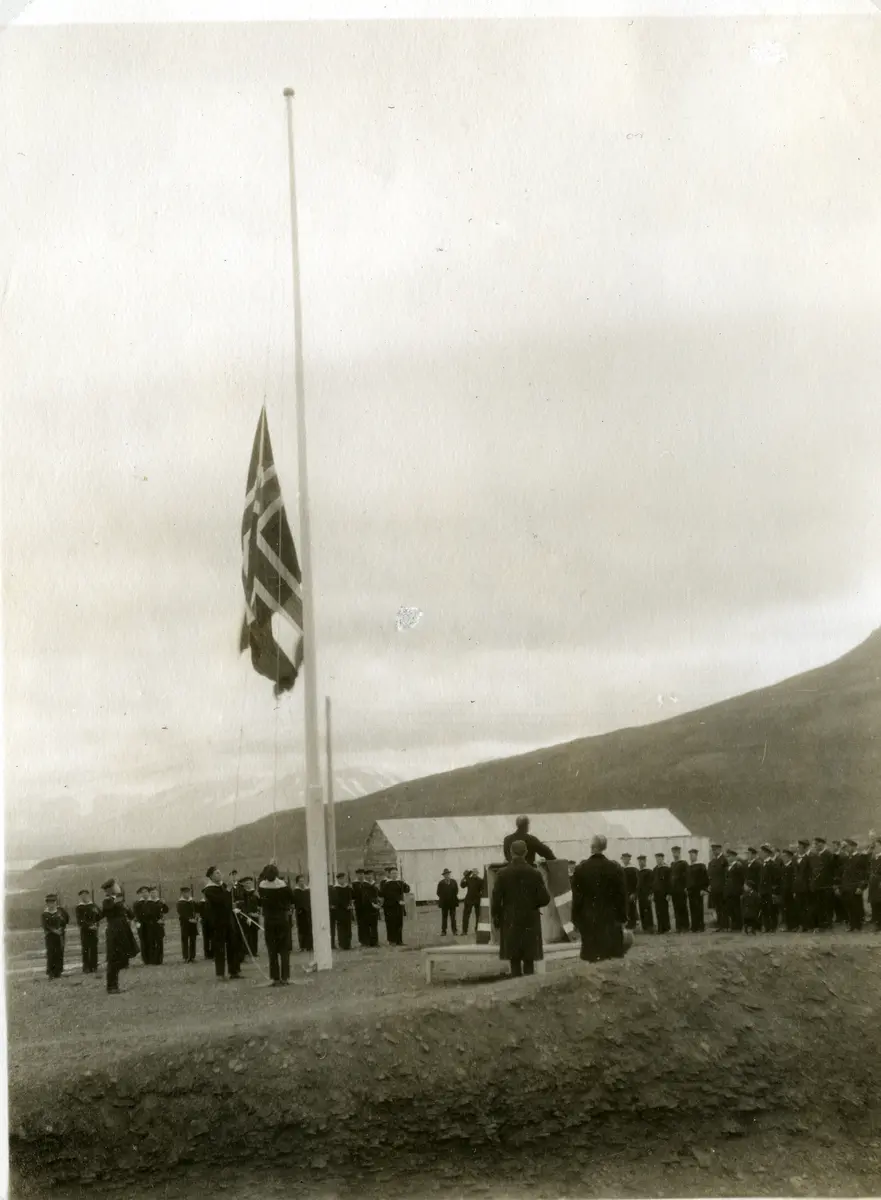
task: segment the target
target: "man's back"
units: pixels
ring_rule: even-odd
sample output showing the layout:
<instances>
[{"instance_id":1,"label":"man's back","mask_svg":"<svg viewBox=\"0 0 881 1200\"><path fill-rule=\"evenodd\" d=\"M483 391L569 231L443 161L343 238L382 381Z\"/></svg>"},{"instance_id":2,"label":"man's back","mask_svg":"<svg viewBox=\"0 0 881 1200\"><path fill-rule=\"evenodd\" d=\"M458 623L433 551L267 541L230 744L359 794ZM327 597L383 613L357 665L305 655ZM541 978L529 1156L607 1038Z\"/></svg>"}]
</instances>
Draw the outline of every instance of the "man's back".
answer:
<instances>
[{"instance_id":1,"label":"man's back","mask_svg":"<svg viewBox=\"0 0 881 1200\"><path fill-rule=\"evenodd\" d=\"M623 868L600 853L594 853L576 867L572 877L572 920L576 925L584 918L602 921L606 920L624 922L627 918L625 878Z\"/></svg>"},{"instance_id":2,"label":"man's back","mask_svg":"<svg viewBox=\"0 0 881 1200\"><path fill-rule=\"evenodd\" d=\"M492 892L492 911L502 920L527 918L550 902L550 897L539 870L522 860L514 860L499 871Z\"/></svg>"},{"instance_id":3,"label":"man's back","mask_svg":"<svg viewBox=\"0 0 881 1200\"><path fill-rule=\"evenodd\" d=\"M510 863L512 859L512 845L519 840L526 845L526 851L525 860L528 865L534 865L536 854L547 861L555 861L555 853L530 832L518 829L506 836L503 843L503 850L506 861Z\"/></svg>"}]
</instances>

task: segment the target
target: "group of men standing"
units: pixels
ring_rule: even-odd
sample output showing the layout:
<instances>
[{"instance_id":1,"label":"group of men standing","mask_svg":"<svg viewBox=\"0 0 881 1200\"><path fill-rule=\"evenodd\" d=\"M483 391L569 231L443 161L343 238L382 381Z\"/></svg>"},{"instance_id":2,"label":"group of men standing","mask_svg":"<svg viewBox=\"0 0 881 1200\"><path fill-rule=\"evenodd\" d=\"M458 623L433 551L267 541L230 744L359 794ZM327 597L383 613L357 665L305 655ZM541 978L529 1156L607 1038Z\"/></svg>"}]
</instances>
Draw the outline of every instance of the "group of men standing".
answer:
<instances>
[{"instance_id":1,"label":"group of men standing","mask_svg":"<svg viewBox=\"0 0 881 1200\"><path fill-rule=\"evenodd\" d=\"M881 930L881 838L861 847L854 838L828 844L819 836L812 843L802 838L795 847L779 849L767 843L757 848L749 847L744 856L732 847L723 852L722 843L712 843L709 863L699 863L697 850L691 848L685 861L679 847L672 847L670 864L663 853L655 855L655 867L648 868L645 856L640 855L634 868L629 854L621 855L627 894L627 926L632 929L638 924L644 932L670 933L671 915L676 933L703 932L705 903L715 914L716 931L774 932L781 926L787 930L811 932L831 929L836 921L854 931L864 926L866 898L875 927Z\"/></svg>"}]
</instances>

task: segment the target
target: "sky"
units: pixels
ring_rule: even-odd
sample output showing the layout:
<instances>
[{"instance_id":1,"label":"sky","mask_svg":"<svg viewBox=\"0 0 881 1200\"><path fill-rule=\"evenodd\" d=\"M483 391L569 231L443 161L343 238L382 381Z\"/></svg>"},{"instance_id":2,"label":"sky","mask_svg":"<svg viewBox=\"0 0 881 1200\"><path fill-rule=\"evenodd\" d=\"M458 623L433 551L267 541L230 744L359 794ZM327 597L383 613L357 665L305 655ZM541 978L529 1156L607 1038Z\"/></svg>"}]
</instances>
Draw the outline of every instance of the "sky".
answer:
<instances>
[{"instance_id":1,"label":"sky","mask_svg":"<svg viewBox=\"0 0 881 1200\"><path fill-rule=\"evenodd\" d=\"M3 373L2 442L4 748L8 843L61 850L107 808L146 803L161 788L254 786L302 766L302 692L276 702L236 649L242 611L239 530L251 439L264 400L292 524L297 528L289 206L283 87L296 86L297 166L319 693L333 696L336 761L408 777L672 715L775 681L839 656L880 624L877 382L881 365L881 254L878 23L867 19L481 21L51 27L36 4L0 38ZM422 611L414 627L396 627L402 605Z\"/></svg>"}]
</instances>

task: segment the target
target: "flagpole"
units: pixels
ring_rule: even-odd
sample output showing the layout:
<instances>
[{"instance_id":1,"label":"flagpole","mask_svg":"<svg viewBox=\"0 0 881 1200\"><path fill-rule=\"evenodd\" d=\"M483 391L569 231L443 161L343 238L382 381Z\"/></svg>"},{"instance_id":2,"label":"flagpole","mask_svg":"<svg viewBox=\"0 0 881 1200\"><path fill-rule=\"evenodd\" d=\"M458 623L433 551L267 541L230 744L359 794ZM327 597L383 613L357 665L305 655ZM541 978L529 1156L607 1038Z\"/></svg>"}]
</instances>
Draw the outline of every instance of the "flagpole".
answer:
<instances>
[{"instance_id":1,"label":"flagpole","mask_svg":"<svg viewBox=\"0 0 881 1200\"><path fill-rule=\"evenodd\" d=\"M326 801L327 843L331 885L335 883L337 867L335 804L333 768L331 698L326 695L325 700L326 765L327 782Z\"/></svg>"},{"instance_id":2,"label":"flagpole","mask_svg":"<svg viewBox=\"0 0 881 1200\"><path fill-rule=\"evenodd\" d=\"M315 965L319 971L332 969L327 866L317 707L317 658L315 632L308 482L299 257L294 144L293 89L284 89L287 114L291 213L291 235L293 282L295 377L299 479L300 547L302 561L303 665L305 704L306 825L308 866L311 894L312 927Z\"/></svg>"}]
</instances>

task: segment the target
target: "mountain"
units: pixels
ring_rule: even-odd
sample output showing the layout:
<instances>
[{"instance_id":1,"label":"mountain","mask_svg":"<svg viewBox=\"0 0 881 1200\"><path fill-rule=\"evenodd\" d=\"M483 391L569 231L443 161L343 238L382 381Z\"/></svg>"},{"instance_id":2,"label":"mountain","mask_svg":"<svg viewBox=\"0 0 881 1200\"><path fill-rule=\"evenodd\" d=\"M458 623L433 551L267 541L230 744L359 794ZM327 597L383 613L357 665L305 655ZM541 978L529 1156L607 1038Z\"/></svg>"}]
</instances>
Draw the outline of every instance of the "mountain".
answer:
<instances>
[{"instance_id":1,"label":"mountain","mask_svg":"<svg viewBox=\"0 0 881 1200\"><path fill-rule=\"evenodd\" d=\"M483 814L522 811L530 813L668 807L695 833L740 842L764 837L787 842L799 836L865 836L870 828L881 828L881 746L881 630L835 662L770 686L662 722L588 738L387 787L338 808L338 854L344 865L356 865L372 823L381 817ZM163 874L201 873L210 861L228 862L231 838L208 835L163 856ZM276 824L278 858L293 869L306 861L304 812L299 809L279 814ZM271 855L272 818L265 818L236 830L236 859L254 868ZM132 862L129 873L156 871L149 860Z\"/></svg>"}]
</instances>

